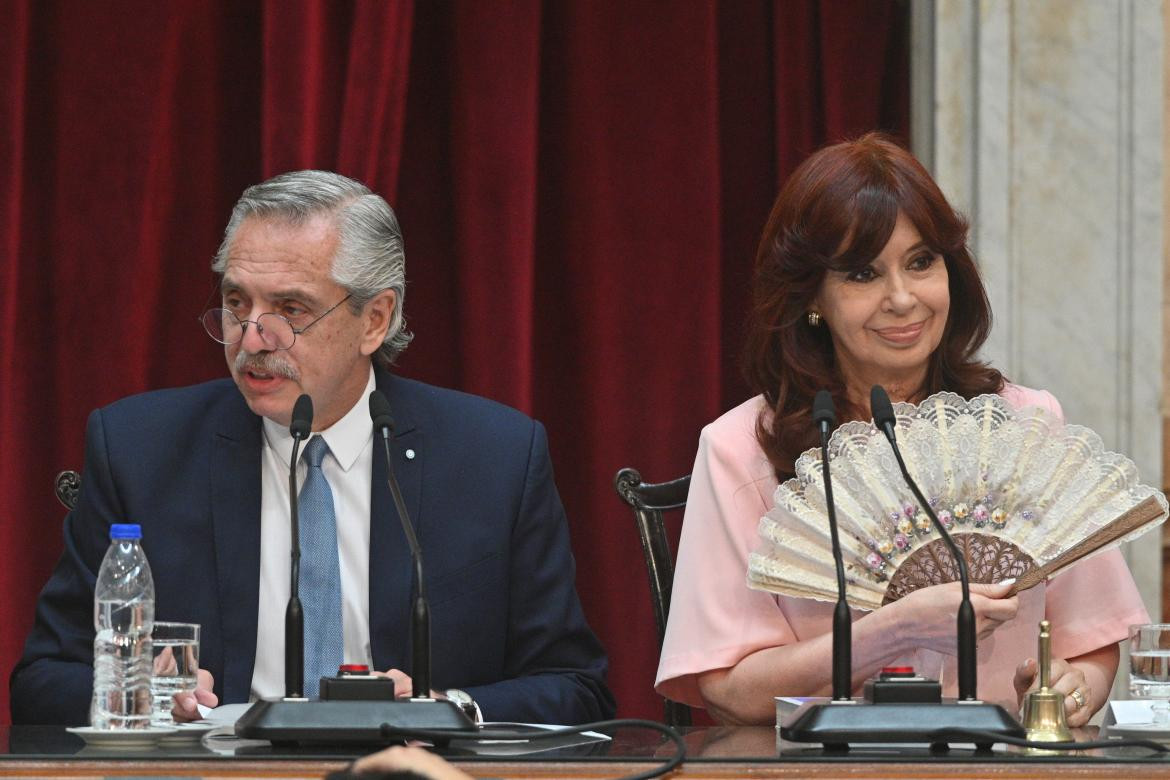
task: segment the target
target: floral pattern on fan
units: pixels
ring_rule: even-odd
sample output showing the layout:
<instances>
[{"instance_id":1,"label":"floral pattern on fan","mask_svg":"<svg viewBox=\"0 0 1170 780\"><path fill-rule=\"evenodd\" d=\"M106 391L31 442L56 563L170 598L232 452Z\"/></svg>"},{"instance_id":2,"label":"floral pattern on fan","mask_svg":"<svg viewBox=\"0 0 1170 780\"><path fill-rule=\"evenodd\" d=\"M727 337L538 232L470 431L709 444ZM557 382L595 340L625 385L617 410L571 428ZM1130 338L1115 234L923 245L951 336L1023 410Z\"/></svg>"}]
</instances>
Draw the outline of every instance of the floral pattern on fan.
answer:
<instances>
[{"instance_id":1,"label":"floral pattern on fan","mask_svg":"<svg viewBox=\"0 0 1170 780\"><path fill-rule=\"evenodd\" d=\"M916 405L901 403L894 406L899 444L908 467L941 522L960 542L975 582L996 582L1016 575L1022 589L1060 571L1082 557L1133 539L1166 519L1168 504L1161 492L1139 482L1136 467L1127 457L1105 449L1099 436L1084 426L1069 425L1040 407L1015 410L997 394L965 399L953 393L939 393ZM855 421L840 426L830 439L829 448L841 546L846 565L848 599L852 606L870 610L922 587L957 579L957 568L930 521L904 483L888 441L871 423ZM792 596L836 601L836 578L832 559L819 447L803 453L796 463L796 476L776 488L773 507L760 521L761 548L749 557L748 586Z\"/></svg>"}]
</instances>

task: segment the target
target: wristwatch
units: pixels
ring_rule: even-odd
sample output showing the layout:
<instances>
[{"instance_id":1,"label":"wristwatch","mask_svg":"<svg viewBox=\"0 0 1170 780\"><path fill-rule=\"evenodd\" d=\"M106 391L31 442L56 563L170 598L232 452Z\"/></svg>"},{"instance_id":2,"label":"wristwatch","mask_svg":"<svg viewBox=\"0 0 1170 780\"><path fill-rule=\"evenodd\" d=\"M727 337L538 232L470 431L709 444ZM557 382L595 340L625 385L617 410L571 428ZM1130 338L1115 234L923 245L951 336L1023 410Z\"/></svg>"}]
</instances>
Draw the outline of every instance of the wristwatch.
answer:
<instances>
[{"instance_id":1,"label":"wristwatch","mask_svg":"<svg viewBox=\"0 0 1170 780\"><path fill-rule=\"evenodd\" d=\"M460 707L472 722L478 724L483 722L483 716L479 706L471 696L466 692L460 689L451 688L444 691L444 696L451 701Z\"/></svg>"}]
</instances>

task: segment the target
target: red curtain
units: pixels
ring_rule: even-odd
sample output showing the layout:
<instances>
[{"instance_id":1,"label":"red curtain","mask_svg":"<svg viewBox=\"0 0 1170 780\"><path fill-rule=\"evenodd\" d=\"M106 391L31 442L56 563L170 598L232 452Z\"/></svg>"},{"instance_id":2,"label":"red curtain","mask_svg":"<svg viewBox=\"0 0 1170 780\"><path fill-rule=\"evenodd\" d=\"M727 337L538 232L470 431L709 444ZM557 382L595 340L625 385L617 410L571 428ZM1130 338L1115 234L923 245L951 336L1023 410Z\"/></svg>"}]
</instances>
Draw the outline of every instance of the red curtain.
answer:
<instances>
[{"instance_id":1,"label":"red curtain","mask_svg":"<svg viewBox=\"0 0 1170 780\"><path fill-rule=\"evenodd\" d=\"M18 657L38 591L61 549L60 510L50 492L55 471L80 465L86 413L127 394L225 375L222 354L195 322L215 282L207 268L232 204L245 185L302 166L334 169L364 180L397 208L406 239L409 284L405 310L416 339L399 363L402 374L496 398L546 422L577 555L579 588L589 618L611 654L611 681L624 716L659 716L661 707L651 688L658 656L645 574L631 516L611 490L615 470L630 464L655 481L689 472L700 427L747 396L735 368L754 246L778 184L802 157L826 141L880 127L905 137L908 111L906 6L895 0L814 0L660 3L593 0L440 3L229 0L162 3L11 0L0 34L0 188L3 263L0 267L0 543L5 551L0 585L0 722L7 722L7 674Z\"/></svg>"}]
</instances>

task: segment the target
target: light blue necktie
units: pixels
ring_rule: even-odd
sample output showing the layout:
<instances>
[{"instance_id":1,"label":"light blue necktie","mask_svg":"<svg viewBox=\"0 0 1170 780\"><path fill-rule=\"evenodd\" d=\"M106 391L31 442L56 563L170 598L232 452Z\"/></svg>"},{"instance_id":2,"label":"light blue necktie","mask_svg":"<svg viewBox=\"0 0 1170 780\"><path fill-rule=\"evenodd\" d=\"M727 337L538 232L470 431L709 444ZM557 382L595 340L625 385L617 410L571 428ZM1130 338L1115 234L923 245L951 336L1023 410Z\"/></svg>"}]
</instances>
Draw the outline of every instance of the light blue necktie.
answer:
<instances>
[{"instance_id":1,"label":"light blue necktie","mask_svg":"<svg viewBox=\"0 0 1170 780\"><path fill-rule=\"evenodd\" d=\"M329 449L323 438L313 435L304 451L307 473L300 493L299 516L301 559L299 587L304 611L304 684L305 694L310 698L318 698L319 678L336 676L343 657L341 590L336 523L332 490L320 466Z\"/></svg>"}]
</instances>

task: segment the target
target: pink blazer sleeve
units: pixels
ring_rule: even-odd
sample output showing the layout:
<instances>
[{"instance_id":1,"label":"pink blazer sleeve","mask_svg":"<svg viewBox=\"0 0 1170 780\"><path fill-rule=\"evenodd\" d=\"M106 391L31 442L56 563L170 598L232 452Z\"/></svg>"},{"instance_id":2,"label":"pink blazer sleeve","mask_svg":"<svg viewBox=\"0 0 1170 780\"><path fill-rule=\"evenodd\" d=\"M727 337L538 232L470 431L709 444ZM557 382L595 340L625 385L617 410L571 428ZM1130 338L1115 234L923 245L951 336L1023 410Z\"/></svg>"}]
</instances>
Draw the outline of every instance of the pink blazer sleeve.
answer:
<instances>
[{"instance_id":1,"label":"pink blazer sleeve","mask_svg":"<svg viewBox=\"0 0 1170 780\"><path fill-rule=\"evenodd\" d=\"M758 521L772 503L776 479L754 436L755 423L764 401L756 397L708 425L701 433L681 535L672 594L672 603L655 688L664 696L695 706L702 706L695 679L698 673L732 666L753 650L789 643L795 638L773 595L746 588L747 558L756 545Z\"/></svg>"},{"instance_id":2,"label":"pink blazer sleeve","mask_svg":"<svg viewBox=\"0 0 1170 780\"><path fill-rule=\"evenodd\" d=\"M1125 639L1130 625L1149 622L1149 617L1124 558L1119 550L1114 549L1082 561L1050 581L1046 589L1045 612L1053 627L1053 655L1062 658L1073 658Z\"/></svg>"},{"instance_id":3,"label":"pink blazer sleeve","mask_svg":"<svg viewBox=\"0 0 1170 780\"><path fill-rule=\"evenodd\" d=\"M1040 407L1063 419L1063 411L1057 399L1049 391L1031 389L1018 385L1007 383L1000 394L1007 402L1017 409L1024 409L1030 407Z\"/></svg>"}]
</instances>

